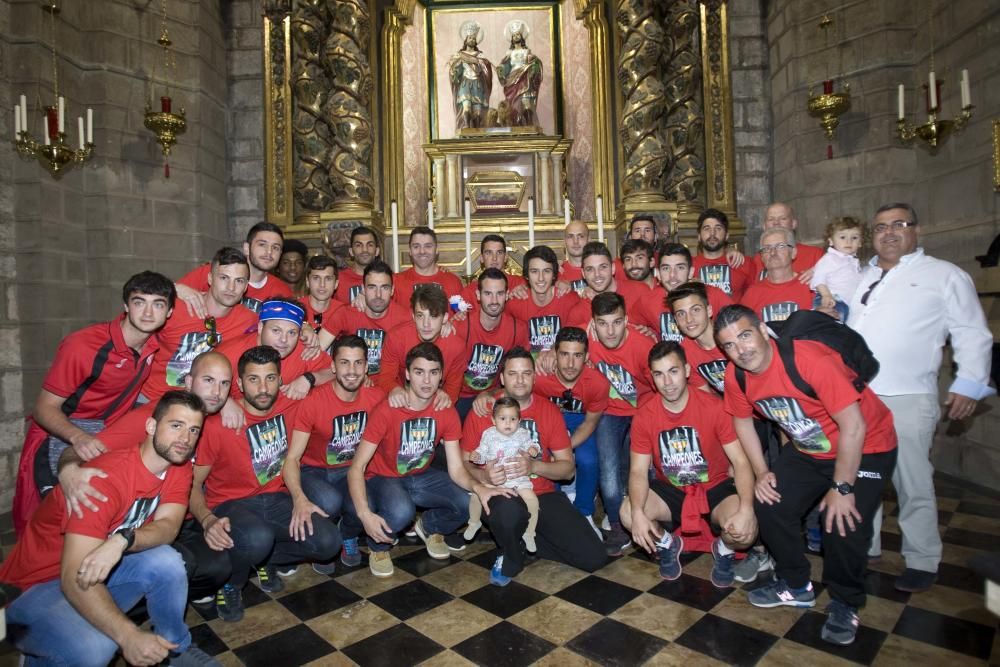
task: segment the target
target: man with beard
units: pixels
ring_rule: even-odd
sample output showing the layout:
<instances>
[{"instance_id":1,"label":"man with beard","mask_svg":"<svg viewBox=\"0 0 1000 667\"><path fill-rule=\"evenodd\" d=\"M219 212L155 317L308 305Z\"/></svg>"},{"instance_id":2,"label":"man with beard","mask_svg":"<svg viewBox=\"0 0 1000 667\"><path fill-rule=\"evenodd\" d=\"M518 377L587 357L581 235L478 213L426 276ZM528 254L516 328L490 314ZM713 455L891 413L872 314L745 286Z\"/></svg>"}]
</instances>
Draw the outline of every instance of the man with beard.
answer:
<instances>
[{"instance_id":1,"label":"man with beard","mask_svg":"<svg viewBox=\"0 0 1000 667\"><path fill-rule=\"evenodd\" d=\"M308 256L308 248L303 242L296 239L291 239L284 241L278 265L276 270L277 276L286 283L294 295L298 296L302 294L306 263Z\"/></svg>"},{"instance_id":2,"label":"man with beard","mask_svg":"<svg viewBox=\"0 0 1000 667\"><path fill-rule=\"evenodd\" d=\"M555 281L559 273L559 264L554 251L546 245L536 245L525 253L523 260L523 272L527 279L530 293L524 298L517 298L510 301L507 306L508 311L520 322L526 325L530 351L534 354L551 348L560 327L569 324L569 316L580 300L575 292L568 292L559 296Z\"/></svg>"},{"instance_id":3,"label":"man with beard","mask_svg":"<svg viewBox=\"0 0 1000 667\"><path fill-rule=\"evenodd\" d=\"M337 528L328 522L316 522L310 535L299 541L289 531L294 505L284 486L281 470L287 455L289 430L295 421L298 404L279 393L281 356L270 346L258 346L248 350L240 357L237 370L242 397L239 402L246 424L236 430L223 426L220 420L210 420L205 429L194 469L194 481L191 489L190 512L203 528L207 545L218 551L227 550L232 564L232 575L217 593L216 606L220 618L231 623L243 617L242 591L251 568L256 569L261 590L271 593L281 592L285 586L277 574L277 567L305 562L328 563L338 554L341 543Z\"/></svg>"},{"instance_id":4,"label":"man with beard","mask_svg":"<svg viewBox=\"0 0 1000 667\"><path fill-rule=\"evenodd\" d=\"M727 256L726 245L728 239L729 221L725 213L715 209L706 209L699 217L698 222L699 240L702 251L693 259L693 267L697 280L721 289L735 301L739 301L745 291L755 280L755 273L750 264L742 262L742 254L738 265L735 259Z\"/></svg>"},{"instance_id":5,"label":"man with beard","mask_svg":"<svg viewBox=\"0 0 1000 667\"><path fill-rule=\"evenodd\" d=\"M109 471L94 484L107 499L97 511L78 516L69 512L61 488L48 495L0 570L0 580L25 591L6 610L12 643L34 663L107 665L119 650L130 665L155 665L169 658L172 665L219 664L191 643L191 635L184 620L188 592L184 566L178 553L169 547L183 519L192 476L190 461L204 420L203 405L196 395L176 390L165 394L146 423L143 443L102 455L87 464ZM141 630L125 614L144 598L153 631Z\"/></svg>"},{"instance_id":6,"label":"man with beard","mask_svg":"<svg viewBox=\"0 0 1000 667\"><path fill-rule=\"evenodd\" d=\"M328 349L335 337L343 333L355 334L364 339L368 347L368 375L374 379L381 373L381 362L387 339L387 332L402 324L411 321L411 314L407 309L397 304L393 299L394 286L392 269L383 261L376 259L365 268L364 277L364 306L360 311L352 307L338 309L330 318L325 318L318 339L321 349Z\"/></svg>"},{"instance_id":7,"label":"man with beard","mask_svg":"<svg viewBox=\"0 0 1000 667\"><path fill-rule=\"evenodd\" d=\"M590 242L584 247L582 263L584 277L586 285L580 302L570 315L569 323L575 326L584 326L591 320L591 302L598 295L605 293L617 293L624 299L630 311L636 308L639 302L650 297L650 286L636 281L616 278L617 270L611 254L606 245L599 242Z\"/></svg>"},{"instance_id":8,"label":"man with beard","mask_svg":"<svg viewBox=\"0 0 1000 667\"><path fill-rule=\"evenodd\" d=\"M205 316L194 316L186 309L176 309L160 333L160 347L153 359L151 371L148 378L142 386L142 395L151 402L155 400L168 390L182 387L185 374L189 372L191 363L199 354L214 349L222 342L250 331L257 326L257 315L240 303L246 289L249 272L246 256L238 249L227 247L219 250L213 258L209 275L209 289L205 296Z\"/></svg>"},{"instance_id":9,"label":"man with beard","mask_svg":"<svg viewBox=\"0 0 1000 667\"><path fill-rule=\"evenodd\" d=\"M569 223L566 227L564 233L564 242L566 258L562 263L557 275L559 280L567 282L573 291L582 290L585 286L582 270L582 255L583 249L590 240L590 234L588 226L584 222L577 220Z\"/></svg>"},{"instance_id":10,"label":"man with beard","mask_svg":"<svg viewBox=\"0 0 1000 667\"><path fill-rule=\"evenodd\" d=\"M438 243L435 231L425 226L417 226L411 230L408 242L411 266L397 275L395 281L394 298L398 304L405 306L409 304L414 290L418 285L433 285L439 288L446 299L451 296L461 294L463 287L461 280L454 274L438 266Z\"/></svg>"},{"instance_id":11,"label":"man with beard","mask_svg":"<svg viewBox=\"0 0 1000 667\"><path fill-rule=\"evenodd\" d=\"M766 271L765 278L746 289L740 302L754 311L765 323L785 320L793 311L811 309L814 295L809 286L796 279L796 275L792 267L797 250L793 231L780 227L775 227L764 232L760 239L760 256L763 260Z\"/></svg>"},{"instance_id":12,"label":"man with beard","mask_svg":"<svg viewBox=\"0 0 1000 667\"><path fill-rule=\"evenodd\" d=\"M333 316L336 311L343 307L342 303L334 299L334 295L337 291L339 282L337 265L333 259L324 255L318 255L310 258L307 264L305 285L307 293L299 300L306 312L305 322L309 324L317 334L320 330L324 319Z\"/></svg>"},{"instance_id":13,"label":"man with beard","mask_svg":"<svg viewBox=\"0 0 1000 667\"><path fill-rule=\"evenodd\" d=\"M279 262L283 246L283 234L280 227L272 223L262 222L254 225L249 231L242 250L249 263L249 274L245 294L241 295L243 305L254 312L258 311L261 303L271 296L292 297L292 291L282 280L272 274ZM211 262L198 267L177 281L178 296L188 305L189 315L203 318L211 314L208 302L210 296L204 291L212 286L209 276L215 262Z\"/></svg>"},{"instance_id":14,"label":"man with beard","mask_svg":"<svg viewBox=\"0 0 1000 667\"><path fill-rule=\"evenodd\" d=\"M639 300L633 316L637 323L648 327L656 333L659 340L681 342L685 338L668 303L669 292L692 279L691 254L687 247L679 243L667 243L662 246L657 261L659 285L653 289L652 298ZM704 285L708 300L715 312L733 302L726 293L714 286Z\"/></svg>"},{"instance_id":15,"label":"man with beard","mask_svg":"<svg viewBox=\"0 0 1000 667\"><path fill-rule=\"evenodd\" d=\"M652 290L658 285L652 273L655 258L653 254L653 246L644 240L632 238L622 244L619 255L626 278L630 281L629 285L633 287L643 285Z\"/></svg>"},{"instance_id":16,"label":"man with beard","mask_svg":"<svg viewBox=\"0 0 1000 667\"><path fill-rule=\"evenodd\" d=\"M178 535L172 546L182 554L188 576L189 597L197 604L214 603L215 593L230 576L229 555L208 548L200 525L191 518L185 518ZM208 351L196 358L184 380L185 389L201 399L207 418L220 412L229 395L232 377L232 368L228 360L216 351ZM59 483L71 511L77 518L82 518L85 509L96 513L107 498L90 483L94 477L106 477L109 471L93 465L85 466L72 448L68 448L59 459ZM128 413L109 427L95 434L110 452L133 447L141 439L147 420L153 415L155 404L147 403Z\"/></svg>"},{"instance_id":17,"label":"man with beard","mask_svg":"<svg viewBox=\"0 0 1000 667\"><path fill-rule=\"evenodd\" d=\"M554 350L556 359L555 372L548 374L536 374L533 390L538 396L548 399L559 408L570 437L575 463L575 481L571 484L562 486L561 490L568 495L579 512L584 515L596 532L600 534L592 519L599 476L597 444L594 433L601 417L608 407L609 387L605 378L595 369L589 365L588 338L585 330L575 327L564 327L557 334Z\"/></svg>"},{"instance_id":18,"label":"man with beard","mask_svg":"<svg viewBox=\"0 0 1000 667\"><path fill-rule=\"evenodd\" d=\"M521 276L505 272L507 261L507 248L505 239L501 236L496 234L486 234L481 241L481 252L479 257L481 272L491 268L501 271L505 275L508 288L508 294L512 296L515 291L522 296L527 296L527 288L525 279ZM464 287L461 293L463 300L475 309L479 307L479 301L477 297L478 285L477 281L472 281Z\"/></svg>"},{"instance_id":19,"label":"man with beard","mask_svg":"<svg viewBox=\"0 0 1000 667\"><path fill-rule=\"evenodd\" d=\"M508 295L508 276L498 269L490 267L481 273L476 283L476 299L479 307L461 328L467 328L464 356L465 364L463 380L458 401L456 405L460 418L464 421L476 396L482 392L492 389L496 384L504 353L516 346L525 346L527 342L527 326L505 311Z\"/></svg>"},{"instance_id":20,"label":"man with beard","mask_svg":"<svg viewBox=\"0 0 1000 667\"><path fill-rule=\"evenodd\" d=\"M355 511L344 513L342 524L345 538L356 539L364 532L367 536L370 570L375 577L388 577L394 573L390 551L398 533L412 524L418 507L425 509L413 527L433 559L448 560L451 554L443 535L453 533L468 520L468 491L476 492L485 507L490 496L500 493L507 495L514 491L494 488L475 482L464 469L459 446L462 428L454 408L436 410L433 404L443 378L443 356L433 343L421 342L408 351L405 360L406 378L403 407L394 408L386 401L376 408L360 442L348 473L348 486ZM447 467L447 473L431 465L438 441L443 441Z\"/></svg>"},{"instance_id":21,"label":"man with beard","mask_svg":"<svg viewBox=\"0 0 1000 667\"><path fill-rule=\"evenodd\" d=\"M630 222L629 239L641 240L648 244L651 248L655 248L657 241L657 228L655 219L651 216L647 214L636 214Z\"/></svg>"},{"instance_id":22,"label":"man with beard","mask_svg":"<svg viewBox=\"0 0 1000 667\"><path fill-rule=\"evenodd\" d=\"M91 460L106 449L92 434L115 421L128 411L138 396L139 389L150 374L152 357L163 343L159 332L174 308L176 293L170 281L160 274L146 271L133 276L123 285L122 296L124 313L112 321L89 326L71 334L62 340L44 380L32 414L29 418L19 466L12 514L16 531L22 532L40 500L40 492L55 485L55 464L64 448L71 446L82 460Z\"/></svg>"},{"instance_id":23,"label":"man with beard","mask_svg":"<svg viewBox=\"0 0 1000 667\"><path fill-rule=\"evenodd\" d=\"M281 474L294 504L289 531L295 539L301 540L313 532L314 513L319 515L315 521L327 519L336 524L349 498L347 473L363 434L376 408L384 402L385 394L379 388L366 386L368 350L363 338L350 334L337 337L331 349L334 381L318 389L303 401L298 410L288 454ZM344 539L340 560L347 566L358 566L361 561L357 538ZM326 565L314 564L313 569L320 574L333 574L333 563Z\"/></svg>"},{"instance_id":24,"label":"man with beard","mask_svg":"<svg viewBox=\"0 0 1000 667\"><path fill-rule=\"evenodd\" d=\"M551 402L533 394L536 367L530 353L522 348L514 348L505 356L501 378L504 395L517 401L520 407L521 424L531 435L533 443L542 450L537 459L521 455L513 459L490 462L480 467L471 463L471 456L479 444L480 436L491 424L491 417L470 413L463 428L462 447L465 466L473 477L487 484L500 485L509 479L530 475L539 506L536 539L538 557L559 561L592 573L604 565L606 557L599 539L585 519L573 506L565 494L556 492L555 482L569 480L574 476L574 462L568 434L560 412ZM528 508L521 498L504 493L504 497L482 503L489 516L487 522L500 552L490 572L490 584L504 587L524 568L525 554L521 539L529 520ZM484 407L491 408L491 402L484 399Z\"/></svg>"},{"instance_id":25,"label":"man with beard","mask_svg":"<svg viewBox=\"0 0 1000 667\"><path fill-rule=\"evenodd\" d=\"M380 249L375 232L369 227L361 225L351 230L349 253L353 263L345 270L340 272L339 281L335 296L338 301L345 304L353 303L359 294L363 292L363 279L366 268L375 261L380 259Z\"/></svg>"}]
</instances>

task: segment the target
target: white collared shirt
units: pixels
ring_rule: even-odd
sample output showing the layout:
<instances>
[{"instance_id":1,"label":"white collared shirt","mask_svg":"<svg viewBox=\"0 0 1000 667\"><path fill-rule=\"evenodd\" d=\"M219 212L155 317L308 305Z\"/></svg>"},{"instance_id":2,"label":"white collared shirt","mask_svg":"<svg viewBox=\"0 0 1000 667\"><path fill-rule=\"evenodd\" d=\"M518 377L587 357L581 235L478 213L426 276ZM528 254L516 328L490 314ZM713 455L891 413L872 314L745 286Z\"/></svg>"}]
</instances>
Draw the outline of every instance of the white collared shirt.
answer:
<instances>
[{"instance_id":1,"label":"white collared shirt","mask_svg":"<svg viewBox=\"0 0 1000 667\"><path fill-rule=\"evenodd\" d=\"M836 299L847 302L855 291L861 279L861 268L857 256L849 255L831 246L815 266L813 276L810 282L810 288L815 291L819 285L825 285Z\"/></svg>"},{"instance_id":2,"label":"white collared shirt","mask_svg":"<svg viewBox=\"0 0 1000 667\"><path fill-rule=\"evenodd\" d=\"M949 337L958 371L949 391L979 400L997 392L989 386L993 340L971 277L952 263L925 255L921 247L902 258L897 266L886 272L877 266L877 256L864 268L861 281L851 300L848 324L862 335L880 363L880 371L870 385L880 395L938 394L937 380L944 346ZM867 292L867 305L861 303Z\"/></svg>"}]
</instances>

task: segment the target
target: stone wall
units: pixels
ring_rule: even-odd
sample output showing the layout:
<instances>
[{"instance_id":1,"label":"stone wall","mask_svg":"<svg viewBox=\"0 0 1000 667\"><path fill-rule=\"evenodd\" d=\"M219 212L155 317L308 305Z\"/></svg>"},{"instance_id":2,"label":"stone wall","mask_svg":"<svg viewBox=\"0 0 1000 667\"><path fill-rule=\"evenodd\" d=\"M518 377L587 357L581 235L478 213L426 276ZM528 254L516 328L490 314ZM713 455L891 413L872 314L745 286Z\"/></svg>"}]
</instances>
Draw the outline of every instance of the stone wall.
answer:
<instances>
[{"instance_id":1,"label":"stone wall","mask_svg":"<svg viewBox=\"0 0 1000 667\"><path fill-rule=\"evenodd\" d=\"M171 178L163 178L163 157L150 132L143 127L143 108L149 96L148 82L161 50L154 43L160 32L159 3L107 2L63 3L57 24L59 90L66 98L68 139L77 142L76 119L88 105L94 108L95 157L56 181L38 163L14 159L8 142L0 143L0 245L5 254L0 264L0 387L3 397L0 414L0 512L8 508L13 490L12 474L20 451L24 413L30 411L59 340L72 330L119 314L121 284L133 273L149 268L176 278L209 255L229 236L226 217L226 54L219 3L179 0L169 3L170 27L178 70L171 92L175 109L185 107L189 126L170 157ZM0 46L3 56L0 99L7 110L20 93L28 95L30 129L37 135L41 126L38 104L52 104L53 86L48 20L37 2L0 1ZM13 136L11 113L3 113L0 128L6 137Z\"/></svg>"}]
</instances>

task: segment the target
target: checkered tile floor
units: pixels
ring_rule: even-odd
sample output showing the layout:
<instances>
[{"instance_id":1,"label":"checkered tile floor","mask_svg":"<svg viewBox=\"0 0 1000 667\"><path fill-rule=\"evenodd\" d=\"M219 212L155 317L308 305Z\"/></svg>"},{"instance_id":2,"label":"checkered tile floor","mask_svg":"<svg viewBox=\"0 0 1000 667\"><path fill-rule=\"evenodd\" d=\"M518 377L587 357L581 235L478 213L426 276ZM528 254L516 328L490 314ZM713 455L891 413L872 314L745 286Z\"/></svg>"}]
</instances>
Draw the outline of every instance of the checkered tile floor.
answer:
<instances>
[{"instance_id":1,"label":"checkered tile floor","mask_svg":"<svg viewBox=\"0 0 1000 667\"><path fill-rule=\"evenodd\" d=\"M894 502L889 501L883 533L883 560L866 575L869 597L856 643L844 649L827 645L818 638L827 597L820 584L817 611L788 609L758 610L750 607L740 589L718 590L709 581L711 555L684 555L684 575L674 583L660 580L653 562L635 552L613 561L593 576L550 561L536 560L508 587L501 589L487 584L488 569L497 555L491 543L477 542L447 561L434 561L412 541L394 549L395 576L376 580L364 565L326 577L301 566L281 594L270 596L251 584L245 592L246 618L235 625L190 609L188 620L197 643L225 664L264 665L498 665L833 665L837 664L930 665L1000 664L1000 643L996 618L984 608L983 581L966 568L967 557L1000 545L1000 498L977 494L943 478L938 482L941 532L946 546L938 584L926 593L911 596L894 590L893 579L903 568ZM0 665L16 664L16 657L7 645L0 643ZM814 580L819 577L822 559L812 556ZM4 534L1 541L9 551L12 534Z\"/></svg>"}]
</instances>

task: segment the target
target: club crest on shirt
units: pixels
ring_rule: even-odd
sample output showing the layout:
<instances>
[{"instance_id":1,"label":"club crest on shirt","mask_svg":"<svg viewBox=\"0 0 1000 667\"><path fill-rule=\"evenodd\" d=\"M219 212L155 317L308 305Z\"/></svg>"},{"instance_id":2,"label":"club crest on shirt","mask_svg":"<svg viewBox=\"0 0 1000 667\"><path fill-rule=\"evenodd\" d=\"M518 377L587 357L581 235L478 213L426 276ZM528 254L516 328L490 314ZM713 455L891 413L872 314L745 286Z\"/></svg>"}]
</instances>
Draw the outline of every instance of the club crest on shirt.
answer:
<instances>
[{"instance_id":1,"label":"club crest on shirt","mask_svg":"<svg viewBox=\"0 0 1000 667\"><path fill-rule=\"evenodd\" d=\"M209 343L210 331L197 331L184 334L176 351L168 361L166 367L166 383L172 387L182 387L184 378L189 372L194 359L200 354L214 349ZM217 331L216 336L220 343L222 339L222 334Z\"/></svg>"},{"instance_id":2,"label":"club crest on shirt","mask_svg":"<svg viewBox=\"0 0 1000 667\"><path fill-rule=\"evenodd\" d=\"M247 427L246 436L250 446L251 461L254 472L260 485L264 486L280 474L284 462L287 455L288 445L287 429L283 415L277 415L261 422Z\"/></svg>"},{"instance_id":3,"label":"club crest on shirt","mask_svg":"<svg viewBox=\"0 0 1000 667\"><path fill-rule=\"evenodd\" d=\"M361 293L363 289L363 285L355 285L350 288L348 294L348 303L353 303L357 296Z\"/></svg>"},{"instance_id":4,"label":"club crest on shirt","mask_svg":"<svg viewBox=\"0 0 1000 667\"><path fill-rule=\"evenodd\" d=\"M755 401L756 408L766 417L778 423L782 429L789 437L797 449L807 454L828 453L832 448L829 438L823 431L819 422L807 416L796 398L788 397L771 397Z\"/></svg>"},{"instance_id":5,"label":"club crest on shirt","mask_svg":"<svg viewBox=\"0 0 1000 667\"><path fill-rule=\"evenodd\" d=\"M680 487L698 483L707 483L709 479L708 464L702 453L698 432L694 427L686 426L681 426L672 429L661 431L659 435L659 450L662 470L672 485Z\"/></svg>"},{"instance_id":6,"label":"club crest on shirt","mask_svg":"<svg viewBox=\"0 0 1000 667\"><path fill-rule=\"evenodd\" d=\"M144 525L153 515L158 507L160 502L160 495L152 497L139 498L135 499L123 518L121 523L108 533L109 537L115 533L127 529L137 529Z\"/></svg>"},{"instance_id":7,"label":"club crest on shirt","mask_svg":"<svg viewBox=\"0 0 1000 667\"><path fill-rule=\"evenodd\" d=\"M683 339L682 335L671 312L667 311L661 313L659 320L659 330L661 340L666 342L671 341L680 343Z\"/></svg>"},{"instance_id":8,"label":"club crest on shirt","mask_svg":"<svg viewBox=\"0 0 1000 667\"><path fill-rule=\"evenodd\" d=\"M255 313L259 314L262 303L262 301L252 297L244 296L241 302L244 306Z\"/></svg>"},{"instance_id":9,"label":"club crest on shirt","mask_svg":"<svg viewBox=\"0 0 1000 667\"><path fill-rule=\"evenodd\" d=\"M326 456L327 464L331 466L336 466L344 464L353 460L357 446L367 425L367 411L358 411L352 413L336 416L332 421L331 439L328 443Z\"/></svg>"},{"instance_id":10,"label":"club crest on shirt","mask_svg":"<svg viewBox=\"0 0 1000 667\"><path fill-rule=\"evenodd\" d=\"M696 369L700 376L704 378L712 388L720 394L724 394L724 380L727 362L722 359L718 359L698 365Z\"/></svg>"},{"instance_id":11,"label":"club crest on shirt","mask_svg":"<svg viewBox=\"0 0 1000 667\"><path fill-rule=\"evenodd\" d=\"M573 291L577 292L581 292L586 286L586 281L582 278L575 280L570 283L570 287Z\"/></svg>"},{"instance_id":12,"label":"club crest on shirt","mask_svg":"<svg viewBox=\"0 0 1000 667\"><path fill-rule=\"evenodd\" d=\"M401 475L406 475L423 469L428 466L434 454L434 450L438 440L436 430L437 426L435 418L430 417L420 417L404 421L400 427L400 443L397 458L397 472Z\"/></svg>"},{"instance_id":13,"label":"club crest on shirt","mask_svg":"<svg viewBox=\"0 0 1000 667\"><path fill-rule=\"evenodd\" d=\"M382 352L384 347L385 335L385 331L381 329L358 328L356 334L360 337L365 340L368 348L367 358L368 364L368 375L376 375L380 370L380 365Z\"/></svg>"},{"instance_id":14,"label":"club crest on shirt","mask_svg":"<svg viewBox=\"0 0 1000 667\"><path fill-rule=\"evenodd\" d=\"M770 304L761 308L761 320L765 322L784 321L794 312L798 311L799 307L797 303L792 301L787 301Z\"/></svg>"},{"instance_id":15,"label":"club crest on shirt","mask_svg":"<svg viewBox=\"0 0 1000 667\"><path fill-rule=\"evenodd\" d=\"M703 265L699 271L699 280L707 285L711 285L716 287L731 295L732 294L731 275L731 267L727 264Z\"/></svg>"},{"instance_id":16,"label":"club crest on shirt","mask_svg":"<svg viewBox=\"0 0 1000 667\"><path fill-rule=\"evenodd\" d=\"M532 352L537 352L542 350L551 349L554 345L556 336L560 330L561 324L561 318L557 315L545 315L536 317L530 318L529 323L529 336L530 348Z\"/></svg>"},{"instance_id":17,"label":"club crest on shirt","mask_svg":"<svg viewBox=\"0 0 1000 667\"><path fill-rule=\"evenodd\" d=\"M571 394L569 398L565 398L563 394L556 395L548 397L553 404L560 408L563 412L567 413L582 414L584 410L583 400Z\"/></svg>"},{"instance_id":18,"label":"club crest on shirt","mask_svg":"<svg viewBox=\"0 0 1000 667\"><path fill-rule=\"evenodd\" d=\"M464 376L465 385L475 391L482 391L488 389L492 384L497 375L505 351L500 345L490 345L482 343L475 343Z\"/></svg>"},{"instance_id":19,"label":"club crest on shirt","mask_svg":"<svg viewBox=\"0 0 1000 667\"><path fill-rule=\"evenodd\" d=\"M604 361L600 361L597 365L598 369L605 377L611 385L609 395L611 399L620 399L625 401L634 407L637 405L637 390L633 376L621 364L609 364Z\"/></svg>"}]
</instances>

